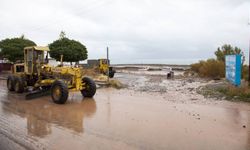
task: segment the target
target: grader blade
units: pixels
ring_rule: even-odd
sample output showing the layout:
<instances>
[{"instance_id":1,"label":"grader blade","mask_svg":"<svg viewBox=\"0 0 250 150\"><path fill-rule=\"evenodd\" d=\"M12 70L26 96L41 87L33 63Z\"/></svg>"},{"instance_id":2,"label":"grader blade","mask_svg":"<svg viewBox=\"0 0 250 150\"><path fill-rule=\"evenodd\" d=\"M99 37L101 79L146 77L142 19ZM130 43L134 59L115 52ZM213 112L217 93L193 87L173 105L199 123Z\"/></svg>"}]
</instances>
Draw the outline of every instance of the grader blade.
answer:
<instances>
[{"instance_id":1,"label":"grader blade","mask_svg":"<svg viewBox=\"0 0 250 150\"><path fill-rule=\"evenodd\" d=\"M41 89L43 90L38 90L30 92L31 93L26 94L25 98L27 99L25 100L29 100L37 98L44 96L46 96L50 95L51 91L50 93L50 89Z\"/></svg>"}]
</instances>

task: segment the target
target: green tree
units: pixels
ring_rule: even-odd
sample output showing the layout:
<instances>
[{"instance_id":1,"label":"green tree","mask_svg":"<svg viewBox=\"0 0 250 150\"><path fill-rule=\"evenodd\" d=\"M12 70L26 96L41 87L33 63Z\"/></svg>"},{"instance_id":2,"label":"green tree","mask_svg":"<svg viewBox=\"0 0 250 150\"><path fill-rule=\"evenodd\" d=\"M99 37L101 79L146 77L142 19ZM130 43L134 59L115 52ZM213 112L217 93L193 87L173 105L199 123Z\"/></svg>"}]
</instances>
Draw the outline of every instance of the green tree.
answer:
<instances>
[{"instance_id":1,"label":"green tree","mask_svg":"<svg viewBox=\"0 0 250 150\"><path fill-rule=\"evenodd\" d=\"M50 56L58 61L60 61L61 55L63 55L63 60L67 62L78 62L78 61L87 59L88 55L86 47L78 41L72 40L65 37L65 33L63 32L61 32L59 39L50 44L49 43L50 52Z\"/></svg>"},{"instance_id":2,"label":"green tree","mask_svg":"<svg viewBox=\"0 0 250 150\"><path fill-rule=\"evenodd\" d=\"M59 40L60 39L66 38L66 33L63 31L61 31L59 36Z\"/></svg>"},{"instance_id":3,"label":"green tree","mask_svg":"<svg viewBox=\"0 0 250 150\"><path fill-rule=\"evenodd\" d=\"M226 44L221 47L218 47L217 50L216 52L215 50L215 54L217 58L217 60L225 62L225 55L240 54L241 54L243 58L243 63L245 59L245 57L243 51L239 48L238 47L234 47L229 44Z\"/></svg>"},{"instance_id":4,"label":"green tree","mask_svg":"<svg viewBox=\"0 0 250 150\"><path fill-rule=\"evenodd\" d=\"M0 47L2 56L6 58L12 62L16 62L18 60L23 60L24 58L23 51L24 47L31 46L36 46L35 42L31 41L32 40L26 39L25 40L24 35L20 36L22 37L16 38L12 38L10 39L8 38L1 41L0 42Z\"/></svg>"},{"instance_id":5,"label":"green tree","mask_svg":"<svg viewBox=\"0 0 250 150\"><path fill-rule=\"evenodd\" d=\"M1 47L0 50L0 58L3 56Z\"/></svg>"}]
</instances>

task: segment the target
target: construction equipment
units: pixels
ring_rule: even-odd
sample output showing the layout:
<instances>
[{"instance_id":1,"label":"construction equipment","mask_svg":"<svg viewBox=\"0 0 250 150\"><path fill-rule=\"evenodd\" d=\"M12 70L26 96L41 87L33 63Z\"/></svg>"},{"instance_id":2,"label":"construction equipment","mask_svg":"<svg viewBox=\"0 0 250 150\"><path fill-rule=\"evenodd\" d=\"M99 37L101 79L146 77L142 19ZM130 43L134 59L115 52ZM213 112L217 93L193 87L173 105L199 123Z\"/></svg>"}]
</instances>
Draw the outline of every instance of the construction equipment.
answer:
<instances>
[{"instance_id":1,"label":"construction equipment","mask_svg":"<svg viewBox=\"0 0 250 150\"><path fill-rule=\"evenodd\" d=\"M98 64L99 64L98 68L100 72L101 73L110 77L111 78L113 78L115 73L117 72L112 68L114 67L110 67L109 63L110 65L110 63L108 59L98 59Z\"/></svg>"},{"instance_id":2,"label":"construction equipment","mask_svg":"<svg viewBox=\"0 0 250 150\"><path fill-rule=\"evenodd\" d=\"M7 86L9 91L14 91L18 93L22 93L26 91L30 91L26 96L27 100L28 99L50 93L53 101L58 104L63 104L67 101L68 97L69 91L80 91L84 97L93 97L96 92L96 86L94 81L88 77L84 77L81 68L67 66L63 66L62 60L63 56L61 56L61 64L56 67L50 66L48 63L48 56L49 48L47 47L31 46L33 47L24 47L24 62L20 64L15 64L12 70L12 75L9 75L7 81Z\"/></svg>"}]
</instances>

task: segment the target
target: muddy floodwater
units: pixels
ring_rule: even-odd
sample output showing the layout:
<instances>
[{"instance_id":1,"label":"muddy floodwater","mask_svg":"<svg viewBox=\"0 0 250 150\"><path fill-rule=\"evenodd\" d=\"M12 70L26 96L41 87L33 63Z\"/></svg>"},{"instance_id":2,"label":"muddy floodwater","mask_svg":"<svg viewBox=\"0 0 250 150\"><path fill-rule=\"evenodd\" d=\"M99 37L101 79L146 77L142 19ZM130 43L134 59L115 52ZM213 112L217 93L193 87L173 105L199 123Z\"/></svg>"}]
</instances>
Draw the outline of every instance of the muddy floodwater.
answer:
<instances>
[{"instance_id":1,"label":"muddy floodwater","mask_svg":"<svg viewBox=\"0 0 250 150\"><path fill-rule=\"evenodd\" d=\"M250 107L249 103L238 103L221 100L207 99L196 93L195 89L207 82L198 80L188 79L174 79L170 80L163 76L143 75L124 73L119 73L115 75L122 83L126 84L126 88L121 89L105 88L100 88L93 99L85 98L83 99L80 93L70 93L69 99L65 105L54 104L49 96L43 97L28 101L24 99L24 95L8 92L6 88L6 80L0 80L0 148L2 150L44 149L55 150L97 150L102 149L106 150L117 149L131 150L136 149L150 150L152 149L185 150L250 150Z\"/></svg>"}]
</instances>

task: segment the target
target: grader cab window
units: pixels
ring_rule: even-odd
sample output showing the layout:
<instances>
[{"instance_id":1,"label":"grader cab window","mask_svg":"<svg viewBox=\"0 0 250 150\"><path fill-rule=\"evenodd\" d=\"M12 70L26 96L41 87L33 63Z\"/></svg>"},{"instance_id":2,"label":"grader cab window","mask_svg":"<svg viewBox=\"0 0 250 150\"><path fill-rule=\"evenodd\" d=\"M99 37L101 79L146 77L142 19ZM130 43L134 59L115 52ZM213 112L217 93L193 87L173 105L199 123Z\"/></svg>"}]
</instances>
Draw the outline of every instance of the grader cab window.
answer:
<instances>
[{"instance_id":1,"label":"grader cab window","mask_svg":"<svg viewBox=\"0 0 250 150\"><path fill-rule=\"evenodd\" d=\"M40 65L43 64L44 61L43 56L43 51L34 50L34 51L33 55L34 53L33 58L33 65L34 63L33 68L33 73L37 73L38 71L39 66L40 68L39 63Z\"/></svg>"},{"instance_id":2,"label":"grader cab window","mask_svg":"<svg viewBox=\"0 0 250 150\"><path fill-rule=\"evenodd\" d=\"M27 61L28 71L30 73L32 73L33 57L33 53L32 50L26 50L27 57Z\"/></svg>"},{"instance_id":3,"label":"grader cab window","mask_svg":"<svg viewBox=\"0 0 250 150\"><path fill-rule=\"evenodd\" d=\"M17 73L22 72L24 72L24 66L22 65L17 65L15 69L16 74Z\"/></svg>"},{"instance_id":4,"label":"grader cab window","mask_svg":"<svg viewBox=\"0 0 250 150\"><path fill-rule=\"evenodd\" d=\"M104 64L107 64L107 61L106 60L102 60L103 65Z\"/></svg>"},{"instance_id":5,"label":"grader cab window","mask_svg":"<svg viewBox=\"0 0 250 150\"><path fill-rule=\"evenodd\" d=\"M35 50L34 53L34 61L36 61L36 63L40 62L38 63L43 63L44 62L43 55L43 51L39 51Z\"/></svg>"},{"instance_id":6,"label":"grader cab window","mask_svg":"<svg viewBox=\"0 0 250 150\"><path fill-rule=\"evenodd\" d=\"M47 52L46 50L44 53L44 61L43 62L44 64L48 64L49 62L49 58L48 60L49 54L48 50Z\"/></svg>"},{"instance_id":7,"label":"grader cab window","mask_svg":"<svg viewBox=\"0 0 250 150\"><path fill-rule=\"evenodd\" d=\"M37 69L39 68L39 63L40 65L45 63L46 63L46 62L44 58L44 52L39 50L30 49L26 49L25 52L25 57L27 65L27 69L28 73L37 73Z\"/></svg>"}]
</instances>

